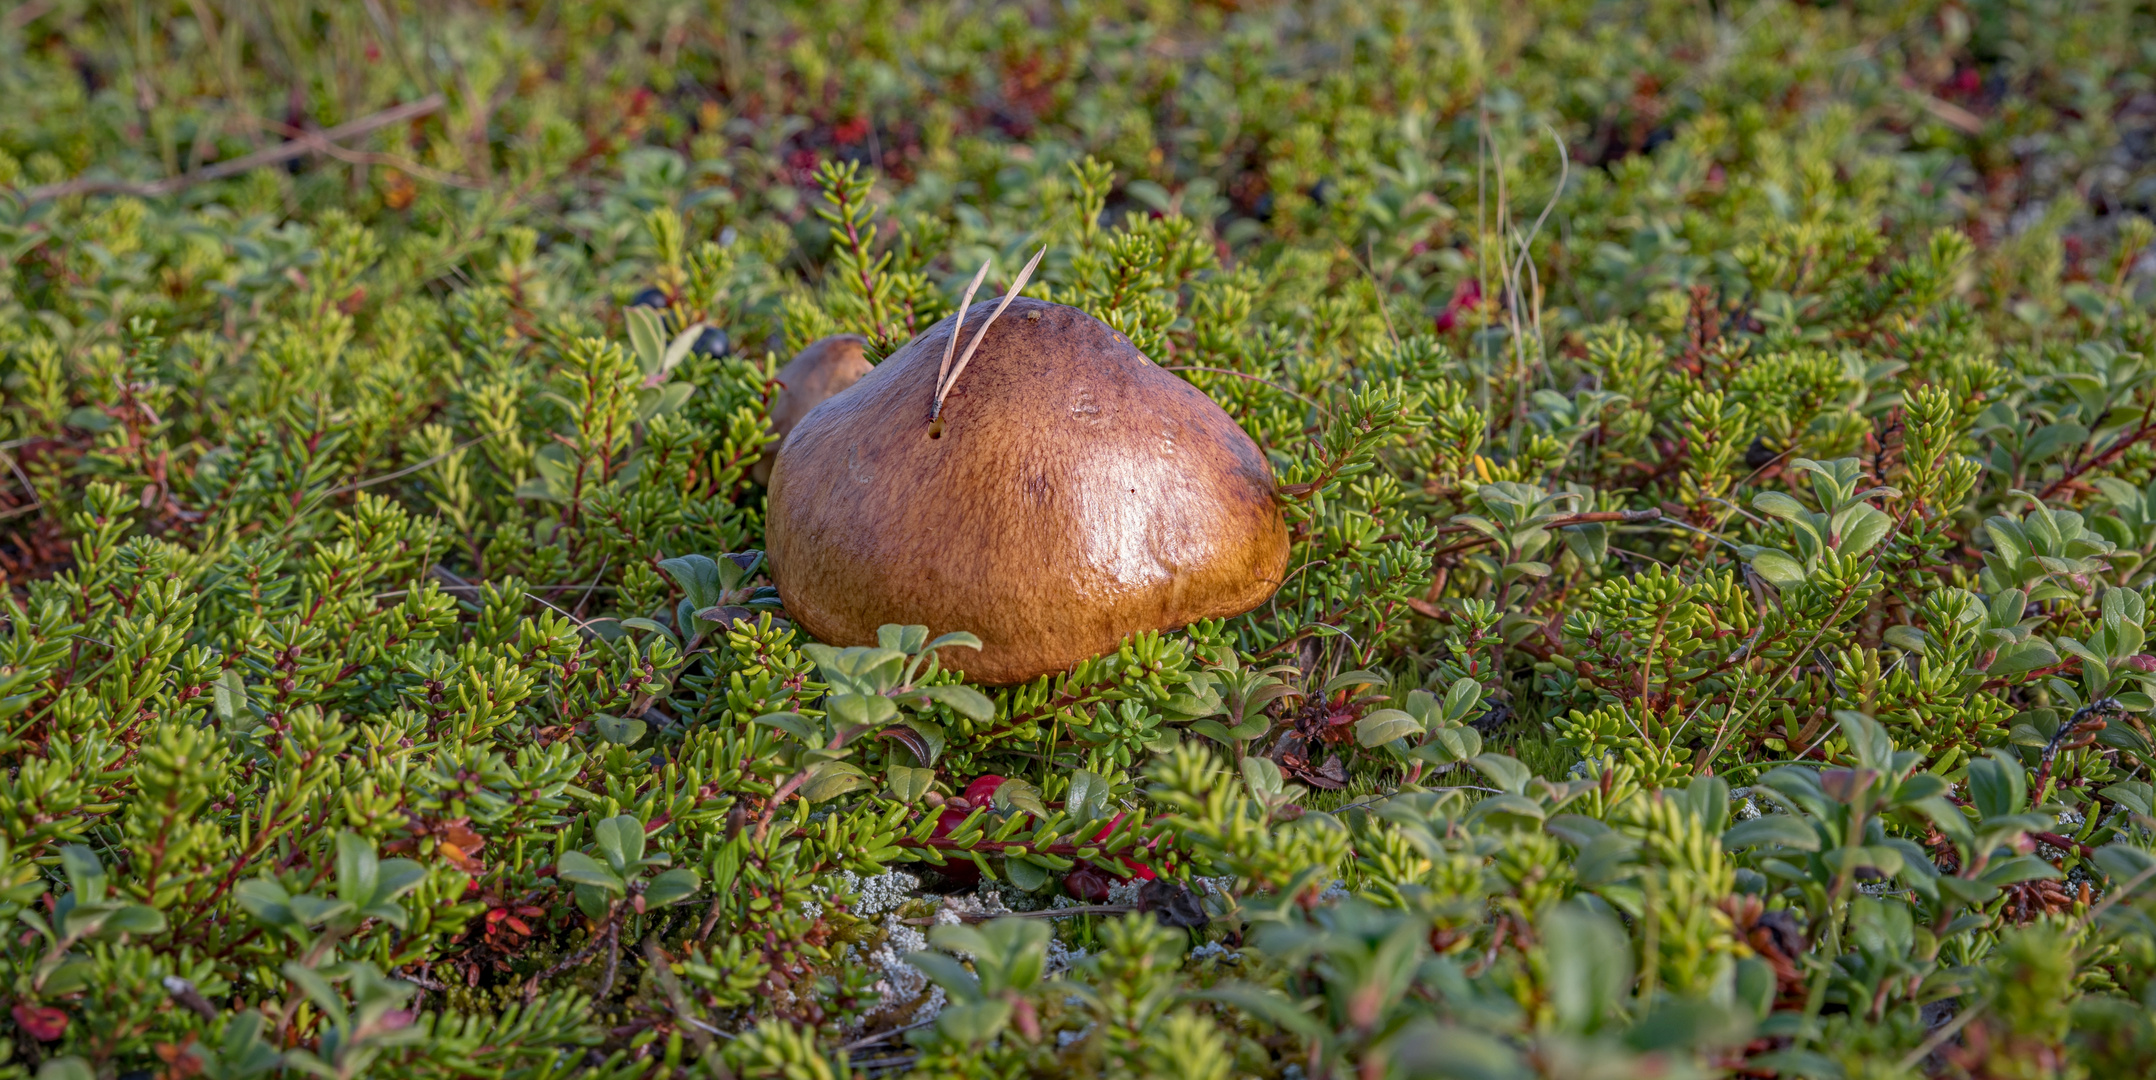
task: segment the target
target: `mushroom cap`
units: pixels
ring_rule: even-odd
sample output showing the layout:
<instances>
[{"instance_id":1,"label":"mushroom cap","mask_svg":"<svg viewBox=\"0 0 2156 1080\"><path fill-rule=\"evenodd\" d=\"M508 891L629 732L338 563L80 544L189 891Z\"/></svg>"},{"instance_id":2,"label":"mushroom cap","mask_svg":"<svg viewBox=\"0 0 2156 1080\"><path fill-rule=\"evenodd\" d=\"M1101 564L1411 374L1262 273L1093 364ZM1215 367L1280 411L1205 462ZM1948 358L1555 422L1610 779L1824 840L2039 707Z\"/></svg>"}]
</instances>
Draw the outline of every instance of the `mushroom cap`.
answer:
<instances>
[{"instance_id":1,"label":"mushroom cap","mask_svg":"<svg viewBox=\"0 0 2156 1080\"><path fill-rule=\"evenodd\" d=\"M993 324L943 404L941 433L933 435L929 408L955 316L935 325L801 420L778 451L770 493L766 549L788 614L818 639L837 645L874 644L881 624L923 624L933 633L967 629L982 639L982 650L946 649L942 661L982 683L1007 685L1065 669L1116 647L1129 634L1246 612L1271 596L1283 579L1290 544L1267 461L1253 441L1205 393L1148 360L1118 331L1076 308L1018 297ZM994 310L986 301L966 312L961 349Z\"/></svg>"},{"instance_id":2,"label":"mushroom cap","mask_svg":"<svg viewBox=\"0 0 2156 1080\"><path fill-rule=\"evenodd\" d=\"M783 441L802 418L827 399L846 389L875 368L865 356L866 338L853 333L824 337L806 346L778 372L777 379L781 389L772 404L770 419L772 431ZM775 450L758 459L749 469L756 482L768 484L775 457Z\"/></svg>"}]
</instances>

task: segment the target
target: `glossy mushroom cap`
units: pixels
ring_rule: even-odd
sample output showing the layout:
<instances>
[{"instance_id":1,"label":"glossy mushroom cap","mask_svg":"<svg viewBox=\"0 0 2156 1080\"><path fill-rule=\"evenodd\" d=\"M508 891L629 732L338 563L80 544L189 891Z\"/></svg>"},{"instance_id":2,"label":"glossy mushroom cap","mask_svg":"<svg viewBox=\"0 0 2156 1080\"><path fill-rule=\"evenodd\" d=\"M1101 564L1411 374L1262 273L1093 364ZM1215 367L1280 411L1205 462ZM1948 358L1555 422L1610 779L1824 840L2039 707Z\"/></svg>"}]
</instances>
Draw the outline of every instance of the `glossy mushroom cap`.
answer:
<instances>
[{"instance_id":1,"label":"glossy mushroom cap","mask_svg":"<svg viewBox=\"0 0 2156 1080\"><path fill-rule=\"evenodd\" d=\"M770 416L772 431L780 437L779 446L801 419L830 397L846 389L875 368L865 357L866 339L860 335L846 334L826 337L809 344L780 370L776 379L782 388L773 403ZM768 485L777 447L773 448L749 467L752 478Z\"/></svg>"},{"instance_id":2,"label":"glossy mushroom cap","mask_svg":"<svg viewBox=\"0 0 2156 1080\"><path fill-rule=\"evenodd\" d=\"M1005 685L1060 671L1116 647L1128 634L1243 613L1268 599L1283 580L1290 544L1267 461L1252 440L1203 392L1149 361L1116 330L1076 308L1019 298L996 320L943 404L940 431L929 422L935 383L955 319L941 321L800 421L776 455L766 540L774 578L789 615L818 639L837 645L873 644L880 624L926 624L932 633L972 630L985 648L944 650L942 660L980 682ZM970 342L995 305L982 302L967 312L960 346Z\"/></svg>"}]
</instances>

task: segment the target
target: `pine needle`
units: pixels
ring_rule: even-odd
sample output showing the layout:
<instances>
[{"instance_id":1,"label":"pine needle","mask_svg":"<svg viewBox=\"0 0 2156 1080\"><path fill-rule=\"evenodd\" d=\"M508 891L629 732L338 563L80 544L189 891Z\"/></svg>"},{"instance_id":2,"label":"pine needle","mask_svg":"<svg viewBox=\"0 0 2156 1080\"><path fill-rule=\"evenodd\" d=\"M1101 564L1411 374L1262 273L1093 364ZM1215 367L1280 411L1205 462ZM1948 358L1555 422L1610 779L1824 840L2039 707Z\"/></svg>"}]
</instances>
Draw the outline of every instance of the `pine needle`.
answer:
<instances>
[{"instance_id":1,"label":"pine needle","mask_svg":"<svg viewBox=\"0 0 2156 1080\"><path fill-rule=\"evenodd\" d=\"M931 416L932 421L940 410L944 386L952 365L965 316L993 261L992 257L985 261L966 290L957 311L957 318L946 346L935 384L935 390Z\"/></svg>"},{"instance_id":2,"label":"pine needle","mask_svg":"<svg viewBox=\"0 0 2156 1080\"><path fill-rule=\"evenodd\" d=\"M1023 290L1046 251L1045 246L1027 263L995 309L981 327L951 370L948 379L939 387L931 415L932 420L939 415L943 400L957 380L981 343L988 329L1010 304Z\"/></svg>"}]
</instances>

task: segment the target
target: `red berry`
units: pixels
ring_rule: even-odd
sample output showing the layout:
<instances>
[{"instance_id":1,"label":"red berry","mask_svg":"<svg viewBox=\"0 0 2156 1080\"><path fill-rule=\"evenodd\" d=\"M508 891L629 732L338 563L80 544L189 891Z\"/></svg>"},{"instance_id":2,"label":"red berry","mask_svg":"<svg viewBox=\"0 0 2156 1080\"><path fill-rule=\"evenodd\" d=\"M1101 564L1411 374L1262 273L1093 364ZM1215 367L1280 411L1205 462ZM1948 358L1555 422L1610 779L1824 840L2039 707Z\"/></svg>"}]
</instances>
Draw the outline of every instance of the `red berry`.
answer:
<instances>
[{"instance_id":1,"label":"red berry","mask_svg":"<svg viewBox=\"0 0 2156 1080\"><path fill-rule=\"evenodd\" d=\"M961 796L971 805L982 806L987 805L995 793L1005 781L1005 777L990 774L978 777L968 785Z\"/></svg>"}]
</instances>

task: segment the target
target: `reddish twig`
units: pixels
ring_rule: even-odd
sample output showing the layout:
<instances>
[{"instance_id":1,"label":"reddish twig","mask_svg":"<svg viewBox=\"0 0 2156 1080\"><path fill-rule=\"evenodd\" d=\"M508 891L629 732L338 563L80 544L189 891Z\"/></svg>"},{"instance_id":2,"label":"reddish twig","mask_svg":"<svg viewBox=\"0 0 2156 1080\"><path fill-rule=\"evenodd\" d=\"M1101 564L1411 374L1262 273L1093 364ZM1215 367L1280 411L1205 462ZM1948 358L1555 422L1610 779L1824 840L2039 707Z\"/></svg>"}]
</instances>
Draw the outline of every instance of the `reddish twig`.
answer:
<instances>
[{"instance_id":1,"label":"reddish twig","mask_svg":"<svg viewBox=\"0 0 2156 1080\"><path fill-rule=\"evenodd\" d=\"M2138 425L2130 432L2117 437L2109 447L2094 457L2067 469L2061 477L2046 486L2037 496L2039 500L2047 501L2055 494L2076 482L2080 476L2091 470L2103 468L2115 461L2134 445L2156 431L2156 400L2152 400Z\"/></svg>"},{"instance_id":2,"label":"reddish twig","mask_svg":"<svg viewBox=\"0 0 2156 1080\"><path fill-rule=\"evenodd\" d=\"M2042 832L2038 831L2027 834L2034 839L2061 849L2073 852L2083 858L2092 858L2096 849L2079 841L2051 832Z\"/></svg>"},{"instance_id":3,"label":"reddish twig","mask_svg":"<svg viewBox=\"0 0 2156 1080\"><path fill-rule=\"evenodd\" d=\"M316 152L338 156L346 149L335 144L381 128L430 115L446 105L441 94L433 94L413 102L396 106L320 132L310 132L273 147L162 180L146 182L82 178L21 190L21 198L32 203L81 194L121 194L147 198L169 195L203 182L221 179Z\"/></svg>"}]
</instances>

